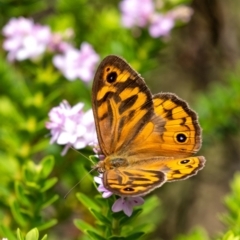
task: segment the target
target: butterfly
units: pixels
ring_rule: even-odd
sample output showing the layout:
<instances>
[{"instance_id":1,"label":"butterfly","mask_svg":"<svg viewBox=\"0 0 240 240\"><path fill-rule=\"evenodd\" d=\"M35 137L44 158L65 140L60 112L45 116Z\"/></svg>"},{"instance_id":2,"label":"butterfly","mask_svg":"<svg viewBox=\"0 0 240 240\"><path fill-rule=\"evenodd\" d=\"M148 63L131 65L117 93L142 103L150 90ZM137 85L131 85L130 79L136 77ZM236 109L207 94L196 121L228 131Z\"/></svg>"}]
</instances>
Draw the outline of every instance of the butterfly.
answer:
<instances>
[{"instance_id":1,"label":"butterfly","mask_svg":"<svg viewBox=\"0 0 240 240\"><path fill-rule=\"evenodd\" d=\"M201 148L201 129L199 125L197 115L194 111L190 109L187 103L172 93L160 93L152 95L149 89L141 76L134 70L130 66L126 61L117 56L108 55L100 64L96 72L93 83L92 92L92 104L99 145L101 152L105 156L104 160L99 161L95 167L99 173L103 173L103 184L105 188L117 195L133 197L145 195L167 182L178 180L185 179L194 175L204 167L205 159L203 156L191 156Z\"/></svg>"}]
</instances>

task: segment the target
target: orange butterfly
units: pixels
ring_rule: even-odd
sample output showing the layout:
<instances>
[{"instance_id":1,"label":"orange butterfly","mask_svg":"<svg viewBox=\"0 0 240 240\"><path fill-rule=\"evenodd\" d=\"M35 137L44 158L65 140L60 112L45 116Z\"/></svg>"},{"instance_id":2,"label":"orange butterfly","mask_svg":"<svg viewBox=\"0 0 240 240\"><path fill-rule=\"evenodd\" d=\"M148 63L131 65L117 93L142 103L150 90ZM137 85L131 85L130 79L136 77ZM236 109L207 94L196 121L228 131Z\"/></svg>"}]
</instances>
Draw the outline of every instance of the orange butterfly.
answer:
<instances>
[{"instance_id":1,"label":"orange butterfly","mask_svg":"<svg viewBox=\"0 0 240 240\"><path fill-rule=\"evenodd\" d=\"M94 79L93 85L92 100L95 123L97 131L99 145L102 153L105 155L105 159L101 161L95 166L99 173L103 173L103 183L105 188L114 193L120 196L142 196L161 186L164 182L185 179L194 175L204 166L205 160L204 156L190 157L200 149L201 145L201 132L196 113L190 109L187 103L172 93L160 93L153 96L141 76L129 66L129 64L119 57L111 55L105 58L99 66Z\"/></svg>"}]
</instances>

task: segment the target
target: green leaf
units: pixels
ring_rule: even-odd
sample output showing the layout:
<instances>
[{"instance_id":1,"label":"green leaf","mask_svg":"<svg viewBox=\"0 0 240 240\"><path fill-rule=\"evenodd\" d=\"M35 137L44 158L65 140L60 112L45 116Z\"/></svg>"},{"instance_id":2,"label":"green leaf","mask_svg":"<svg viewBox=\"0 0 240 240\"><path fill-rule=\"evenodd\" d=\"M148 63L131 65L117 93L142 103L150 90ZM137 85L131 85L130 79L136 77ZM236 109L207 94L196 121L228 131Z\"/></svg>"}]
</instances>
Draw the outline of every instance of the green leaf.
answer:
<instances>
[{"instance_id":1,"label":"green leaf","mask_svg":"<svg viewBox=\"0 0 240 240\"><path fill-rule=\"evenodd\" d=\"M47 240L47 234L45 234L41 240Z\"/></svg>"},{"instance_id":2,"label":"green leaf","mask_svg":"<svg viewBox=\"0 0 240 240\"><path fill-rule=\"evenodd\" d=\"M51 205L60 198L59 197L56 193L54 196L49 199L48 198L48 202L47 200L43 205L42 203L42 209L43 209Z\"/></svg>"},{"instance_id":3,"label":"green leaf","mask_svg":"<svg viewBox=\"0 0 240 240\"><path fill-rule=\"evenodd\" d=\"M35 164L33 162L29 161L24 165L23 170L23 176L25 181L27 182L31 182L36 181L36 179L38 175L35 168L36 168Z\"/></svg>"},{"instance_id":4,"label":"green leaf","mask_svg":"<svg viewBox=\"0 0 240 240\"><path fill-rule=\"evenodd\" d=\"M88 237L89 235L92 239L97 240L105 240L107 239L103 237L95 232L91 231L87 231L86 234L88 234Z\"/></svg>"},{"instance_id":5,"label":"green leaf","mask_svg":"<svg viewBox=\"0 0 240 240\"><path fill-rule=\"evenodd\" d=\"M38 240L39 236L39 233L37 228L35 228L31 230L26 234L26 236L25 240Z\"/></svg>"},{"instance_id":6,"label":"green leaf","mask_svg":"<svg viewBox=\"0 0 240 240\"><path fill-rule=\"evenodd\" d=\"M180 234L180 235L176 237L176 240L208 240L209 238L207 234L204 229L200 228L196 228L194 229L187 235Z\"/></svg>"},{"instance_id":7,"label":"green leaf","mask_svg":"<svg viewBox=\"0 0 240 240\"><path fill-rule=\"evenodd\" d=\"M80 219L75 219L74 221L74 225L83 232L86 233L87 233L87 231L98 233L98 231L89 224L84 221Z\"/></svg>"},{"instance_id":8,"label":"green leaf","mask_svg":"<svg viewBox=\"0 0 240 240\"><path fill-rule=\"evenodd\" d=\"M120 220L120 224L123 225L125 225L130 222L133 222L134 220L135 219L141 214L142 210L143 209L138 209L134 210L132 215L130 216L132 217L128 217L126 216Z\"/></svg>"},{"instance_id":9,"label":"green leaf","mask_svg":"<svg viewBox=\"0 0 240 240\"><path fill-rule=\"evenodd\" d=\"M39 230L40 231L48 229L56 225L58 222L56 219L52 219L49 221L44 223L44 224L37 226Z\"/></svg>"},{"instance_id":10,"label":"green leaf","mask_svg":"<svg viewBox=\"0 0 240 240\"><path fill-rule=\"evenodd\" d=\"M139 239L144 235L146 234L143 232L137 232L125 238L126 240Z\"/></svg>"},{"instance_id":11,"label":"green leaf","mask_svg":"<svg viewBox=\"0 0 240 240\"><path fill-rule=\"evenodd\" d=\"M100 224L104 225L109 224L107 225L111 225L111 220L107 218L100 213L96 211L93 209L89 208L89 210L96 219L99 220Z\"/></svg>"},{"instance_id":12,"label":"green leaf","mask_svg":"<svg viewBox=\"0 0 240 240\"><path fill-rule=\"evenodd\" d=\"M76 195L79 201L87 208L93 209L97 211L100 211L100 207L97 204L84 194L82 193L77 193Z\"/></svg>"},{"instance_id":13,"label":"green leaf","mask_svg":"<svg viewBox=\"0 0 240 240\"><path fill-rule=\"evenodd\" d=\"M42 167L40 175L41 175L41 178L45 178L49 176L49 175L52 171L55 163L54 157L52 156L48 156L44 158L41 162L41 167Z\"/></svg>"},{"instance_id":14,"label":"green leaf","mask_svg":"<svg viewBox=\"0 0 240 240\"><path fill-rule=\"evenodd\" d=\"M23 216L22 216L19 204L14 200L11 204L10 202L10 205L11 211L14 217L14 218L20 226L24 226L23 227L27 225L27 222Z\"/></svg>"},{"instance_id":15,"label":"green leaf","mask_svg":"<svg viewBox=\"0 0 240 240\"><path fill-rule=\"evenodd\" d=\"M111 240L125 240L127 238L123 237L114 236L107 239Z\"/></svg>"},{"instance_id":16,"label":"green leaf","mask_svg":"<svg viewBox=\"0 0 240 240\"><path fill-rule=\"evenodd\" d=\"M15 234L13 234L11 230L6 226L5 226L2 224L4 223L0 224L0 235L10 240L10 239L12 240L16 240L16 238Z\"/></svg>"},{"instance_id":17,"label":"green leaf","mask_svg":"<svg viewBox=\"0 0 240 240\"><path fill-rule=\"evenodd\" d=\"M233 235L235 234L231 231L228 231L222 238L221 240L240 240L240 236Z\"/></svg>"},{"instance_id":18,"label":"green leaf","mask_svg":"<svg viewBox=\"0 0 240 240\"><path fill-rule=\"evenodd\" d=\"M19 228L17 230L17 239L20 240L24 240L24 237L23 237L21 232Z\"/></svg>"},{"instance_id":19,"label":"green leaf","mask_svg":"<svg viewBox=\"0 0 240 240\"><path fill-rule=\"evenodd\" d=\"M49 179L44 182L43 187L42 187L40 192L42 193L50 189L51 188L57 183L58 179L59 178L54 177L54 178Z\"/></svg>"},{"instance_id":20,"label":"green leaf","mask_svg":"<svg viewBox=\"0 0 240 240\"><path fill-rule=\"evenodd\" d=\"M16 181L15 184L15 191L18 201L22 203L23 205L28 206L31 204L27 197L26 198L26 193L22 184L23 183L21 183L18 181Z\"/></svg>"},{"instance_id":21,"label":"green leaf","mask_svg":"<svg viewBox=\"0 0 240 240\"><path fill-rule=\"evenodd\" d=\"M152 213L152 211L154 211L160 204L160 199L155 195L153 195L147 198L146 199L145 201L142 215L144 215L144 216Z\"/></svg>"},{"instance_id":22,"label":"green leaf","mask_svg":"<svg viewBox=\"0 0 240 240\"><path fill-rule=\"evenodd\" d=\"M137 227L137 229L141 229L141 232L144 232L145 234L147 233L151 233L156 228L156 224L152 223L154 222L149 222L149 220L147 223L139 224L136 225L136 228L133 226L134 231ZM131 230L131 231L128 232L133 233L135 232Z\"/></svg>"}]
</instances>

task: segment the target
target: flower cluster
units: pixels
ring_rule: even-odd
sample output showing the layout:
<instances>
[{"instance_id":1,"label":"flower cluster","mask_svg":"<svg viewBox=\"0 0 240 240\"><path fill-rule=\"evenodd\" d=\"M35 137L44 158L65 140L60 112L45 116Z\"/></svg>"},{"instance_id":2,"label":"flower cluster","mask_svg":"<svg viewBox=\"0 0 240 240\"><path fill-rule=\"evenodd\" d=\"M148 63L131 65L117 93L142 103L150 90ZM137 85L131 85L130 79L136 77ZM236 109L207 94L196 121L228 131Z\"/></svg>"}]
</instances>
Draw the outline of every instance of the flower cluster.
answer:
<instances>
[{"instance_id":1,"label":"flower cluster","mask_svg":"<svg viewBox=\"0 0 240 240\"><path fill-rule=\"evenodd\" d=\"M50 130L51 134L51 143L55 142L61 145L65 145L62 155L66 154L67 150L71 147L73 147L76 149L81 149L94 144L97 142L96 132L95 128L93 114L91 109L86 112L83 111L84 103L79 103L72 107L65 99L58 107L54 107L49 113L49 122L46 123L46 128Z\"/></svg>"},{"instance_id":2,"label":"flower cluster","mask_svg":"<svg viewBox=\"0 0 240 240\"><path fill-rule=\"evenodd\" d=\"M49 27L36 24L31 20L21 17L18 19L14 18L9 21L7 25L3 29L3 34L6 38L3 44L3 48L8 52L8 60L11 61L15 60L15 59L19 61L27 59L32 59L37 57L43 53L46 49L51 40L51 32Z\"/></svg>"},{"instance_id":3,"label":"flower cluster","mask_svg":"<svg viewBox=\"0 0 240 240\"><path fill-rule=\"evenodd\" d=\"M12 18L5 26L2 31L3 35L5 36L5 40L3 43L3 47L8 53L8 60L13 61L15 60L20 61L28 59L32 60L40 57L45 52L48 50L57 55L53 56L53 65L69 80L75 80L77 77L86 82L92 80L95 66L99 59L98 55L89 43L83 43L79 49L74 48L71 44L67 43L63 38L69 39L73 35L73 31L69 29L63 34L51 32L49 27L34 23L33 20L21 17L19 18Z\"/></svg>"},{"instance_id":4,"label":"flower cluster","mask_svg":"<svg viewBox=\"0 0 240 240\"><path fill-rule=\"evenodd\" d=\"M168 36L175 24L176 20L180 20L184 22L189 21L193 13L192 9L186 6L179 6L167 12L163 13L163 5L160 0L158 3L158 9L162 12L160 13L156 10L156 6L153 0L141 0L143 1L135 0L124 0L120 3L120 7L122 14L122 25L127 28L131 28L135 26L142 28L148 27L149 33L153 38Z\"/></svg>"}]
</instances>

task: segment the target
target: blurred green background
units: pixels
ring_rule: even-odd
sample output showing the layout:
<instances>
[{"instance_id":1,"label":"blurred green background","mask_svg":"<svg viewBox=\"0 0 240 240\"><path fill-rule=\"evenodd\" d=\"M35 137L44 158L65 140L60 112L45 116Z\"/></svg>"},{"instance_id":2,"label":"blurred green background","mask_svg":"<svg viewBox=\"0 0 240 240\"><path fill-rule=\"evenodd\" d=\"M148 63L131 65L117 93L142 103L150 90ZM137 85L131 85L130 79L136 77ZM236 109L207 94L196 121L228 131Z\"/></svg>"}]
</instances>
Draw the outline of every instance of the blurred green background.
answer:
<instances>
[{"instance_id":1,"label":"blurred green background","mask_svg":"<svg viewBox=\"0 0 240 240\"><path fill-rule=\"evenodd\" d=\"M177 24L168 37L162 38L152 38L146 29L125 29L120 22L121 14L118 1L56 0L0 0L0 29L4 27L11 18L23 16L32 19L37 23L50 26L53 32L63 32L70 27L74 32L74 36L70 41L77 49L83 41L90 43L101 58L110 54L115 54L123 57L142 75L152 92L171 92L188 101L189 105L198 113L203 132L203 145L198 155L204 155L207 161L205 168L196 176L185 181L166 184L150 195L157 195L161 206L154 211L155 216L159 213L159 220L148 239L175 239L177 235L187 233L196 226L202 226L211 237L226 229L218 217L226 210L223 203L223 198L230 190L229 183L233 178L234 173L240 170L240 49L240 27L239 1L209 0L196 0L190 1L178 0L164 1L168 9L179 4L187 4L193 8L194 13L188 24ZM97 193L88 174L78 187L66 199L62 198L68 190L81 179L84 174L91 169L91 164L75 151L71 150L64 157L60 156L62 146L49 144L49 132L45 127L49 110L65 99L72 105L84 101L86 110L91 107L91 83L84 83L79 80L69 82L53 66L51 53L47 53L43 58L35 61L26 60L9 63L6 58L7 53L0 47L0 119L1 123L0 134L0 216L2 227L1 234L9 230L14 231L18 226L25 232L38 225L38 221L34 217L35 213L47 220L57 219L58 223L53 221L48 227L43 227L43 233L48 233L51 239L85 239L73 223L73 219L78 218L93 224L94 220L92 216L82 204L75 197L75 192L82 192L91 197ZM38 164L48 154L55 156L55 165L50 175L46 174L42 178L36 179L32 176L29 181L38 183L37 187L28 184L28 169L36 169L29 165L29 161ZM48 176L59 179L56 185L50 183L51 191L46 193L47 196L37 195L43 179ZM41 196L41 207L29 207L29 202L17 200L26 186L28 194L36 204ZM19 211L35 221L27 223L17 217L18 213L14 214L15 203L19 204ZM87 155L93 154L90 148L80 151ZM42 204L48 206L42 214ZM1 36L0 40L1 46L5 38ZM24 187L18 189L18 183ZM45 204L47 198L50 204Z\"/></svg>"}]
</instances>

